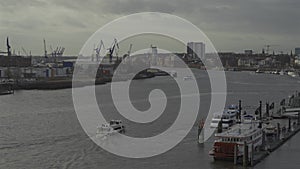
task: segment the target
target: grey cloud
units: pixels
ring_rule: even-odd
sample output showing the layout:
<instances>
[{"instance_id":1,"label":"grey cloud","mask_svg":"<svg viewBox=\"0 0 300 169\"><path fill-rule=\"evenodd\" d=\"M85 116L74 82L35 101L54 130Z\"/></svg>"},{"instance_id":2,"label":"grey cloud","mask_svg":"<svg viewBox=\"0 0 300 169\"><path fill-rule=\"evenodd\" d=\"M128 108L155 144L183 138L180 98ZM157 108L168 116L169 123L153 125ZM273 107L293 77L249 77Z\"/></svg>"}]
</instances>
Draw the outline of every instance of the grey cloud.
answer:
<instances>
[{"instance_id":1,"label":"grey cloud","mask_svg":"<svg viewBox=\"0 0 300 169\"><path fill-rule=\"evenodd\" d=\"M300 23L298 19L300 15L300 0L84 0L4 0L0 0L0 29L2 33L0 36L1 39L10 34L17 32L24 31L29 36L38 36L35 32L44 32L42 34L49 32L53 32L47 36L52 36L64 38L67 31L69 36L73 34L80 35L80 37L89 36L101 26L106 23L120 16L138 12L154 11L174 14L189 20L207 33L220 50L229 50L234 49L249 48L248 45L256 46L258 41L261 39L261 43L285 43L285 48L292 48L297 45L300 45L300 40L298 40ZM76 46L73 48L78 49L82 46ZM73 37L66 37L67 40ZM290 41L285 42L286 38ZM77 50L72 53L77 53Z\"/></svg>"}]
</instances>

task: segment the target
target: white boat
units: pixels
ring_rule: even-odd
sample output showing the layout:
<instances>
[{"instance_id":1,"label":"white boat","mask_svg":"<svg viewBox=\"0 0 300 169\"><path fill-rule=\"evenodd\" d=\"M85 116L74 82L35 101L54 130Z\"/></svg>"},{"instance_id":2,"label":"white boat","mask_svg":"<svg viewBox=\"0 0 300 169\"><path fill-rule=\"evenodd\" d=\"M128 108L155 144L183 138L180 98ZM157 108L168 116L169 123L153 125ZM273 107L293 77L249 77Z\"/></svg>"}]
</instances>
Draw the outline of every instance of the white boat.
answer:
<instances>
[{"instance_id":1,"label":"white boat","mask_svg":"<svg viewBox=\"0 0 300 169\"><path fill-rule=\"evenodd\" d=\"M264 72L258 69L254 72L259 74L260 73L264 73Z\"/></svg>"},{"instance_id":2,"label":"white boat","mask_svg":"<svg viewBox=\"0 0 300 169\"><path fill-rule=\"evenodd\" d=\"M270 124L266 126L264 132L265 130L266 135L269 136L275 135L277 132L277 127L273 126L275 125Z\"/></svg>"},{"instance_id":3,"label":"white boat","mask_svg":"<svg viewBox=\"0 0 300 169\"><path fill-rule=\"evenodd\" d=\"M252 122L252 121L256 120L256 117L252 115L244 115L243 118L243 122L248 123Z\"/></svg>"},{"instance_id":4,"label":"white boat","mask_svg":"<svg viewBox=\"0 0 300 169\"><path fill-rule=\"evenodd\" d=\"M183 80L188 81L189 80L193 80L192 76L185 76L183 79Z\"/></svg>"},{"instance_id":5,"label":"white boat","mask_svg":"<svg viewBox=\"0 0 300 169\"><path fill-rule=\"evenodd\" d=\"M217 128L219 124L219 123L222 119L222 128L224 128L225 129L230 127L236 123L236 118L238 111L239 113L238 106L236 105L230 105L227 110L224 110L223 113L215 113L212 119L210 126L212 128Z\"/></svg>"},{"instance_id":6,"label":"white boat","mask_svg":"<svg viewBox=\"0 0 300 169\"><path fill-rule=\"evenodd\" d=\"M287 73L283 70L282 70L278 73L281 75L285 75Z\"/></svg>"},{"instance_id":7,"label":"white boat","mask_svg":"<svg viewBox=\"0 0 300 169\"><path fill-rule=\"evenodd\" d=\"M288 75L292 77L295 77L300 76L294 71L290 71L289 70Z\"/></svg>"},{"instance_id":8,"label":"white boat","mask_svg":"<svg viewBox=\"0 0 300 169\"><path fill-rule=\"evenodd\" d=\"M172 71L169 73L171 77L176 78L177 76L177 72L176 71Z\"/></svg>"},{"instance_id":9,"label":"white boat","mask_svg":"<svg viewBox=\"0 0 300 169\"><path fill-rule=\"evenodd\" d=\"M252 151L252 145L254 150L258 149L262 144L262 138L263 128L258 128L259 124L257 121L253 121L249 123L245 123L237 124L233 126L228 130L224 132L215 134L216 139L214 143L213 148L209 153L210 155L214 157L215 160L222 159L233 160L236 153L236 157L240 157L243 156L244 152L244 148L245 144L248 145L249 149L249 155Z\"/></svg>"},{"instance_id":10,"label":"white boat","mask_svg":"<svg viewBox=\"0 0 300 169\"><path fill-rule=\"evenodd\" d=\"M97 127L96 137L99 138L106 136L112 135L116 133L120 133L125 132L125 126L123 125L121 120L111 120L109 124L102 124L102 125Z\"/></svg>"},{"instance_id":11,"label":"white boat","mask_svg":"<svg viewBox=\"0 0 300 169\"><path fill-rule=\"evenodd\" d=\"M270 73L273 74L280 75L280 72L277 70L273 71Z\"/></svg>"}]
</instances>

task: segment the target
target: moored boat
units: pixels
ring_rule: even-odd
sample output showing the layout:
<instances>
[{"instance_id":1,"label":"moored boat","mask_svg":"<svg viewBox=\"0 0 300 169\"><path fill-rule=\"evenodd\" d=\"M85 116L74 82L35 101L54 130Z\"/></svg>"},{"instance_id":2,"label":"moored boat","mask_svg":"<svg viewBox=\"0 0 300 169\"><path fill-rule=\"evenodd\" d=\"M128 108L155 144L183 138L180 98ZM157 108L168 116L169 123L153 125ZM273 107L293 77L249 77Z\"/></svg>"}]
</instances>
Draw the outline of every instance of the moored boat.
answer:
<instances>
[{"instance_id":1,"label":"moored boat","mask_svg":"<svg viewBox=\"0 0 300 169\"><path fill-rule=\"evenodd\" d=\"M277 132L277 127L273 126L275 125L270 124L266 126L264 132L265 130L266 136L272 136L276 134Z\"/></svg>"},{"instance_id":2,"label":"moored boat","mask_svg":"<svg viewBox=\"0 0 300 169\"><path fill-rule=\"evenodd\" d=\"M250 123L245 123L237 124L232 127L228 130L224 132L215 134L216 139L213 146L213 150L210 151L209 154L214 157L215 160L223 159L226 160L232 160L236 157L237 158L243 156L244 152L244 146L246 145L249 147L253 147L253 150L258 149L262 144L262 137L263 129L258 127L260 125L255 121L254 121ZM250 154L252 150L252 148L249 148L249 152Z\"/></svg>"},{"instance_id":3,"label":"moored boat","mask_svg":"<svg viewBox=\"0 0 300 169\"><path fill-rule=\"evenodd\" d=\"M193 77L191 76L185 76L184 75L183 80L188 81L189 80L193 80Z\"/></svg>"},{"instance_id":4,"label":"moored boat","mask_svg":"<svg viewBox=\"0 0 300 169\"><path fill-rule=\"evenodd\" d=\"M116 133L120 133L125 132L125 126L123 125L121 120L111 120L109 124L102 124L102 125L97 127L96 137L99 138L106 136L112 135Z\"/></svg>"},{"instance_id":5,"label":"moored boat","mask_svg":"<svg viewBox=\"0 0 300 169\"><path fill-rule=\"evenodd\" d=\"M236 123L236 117L239 110L237 105L229 105L231 106L227 106L229 107L222 112L224 113L216 113L214 114L211 122L210 127L215 128L217 128L220 122L222 121L222 128L226 129L230 127Z\"/></svg>"}]
</instances>

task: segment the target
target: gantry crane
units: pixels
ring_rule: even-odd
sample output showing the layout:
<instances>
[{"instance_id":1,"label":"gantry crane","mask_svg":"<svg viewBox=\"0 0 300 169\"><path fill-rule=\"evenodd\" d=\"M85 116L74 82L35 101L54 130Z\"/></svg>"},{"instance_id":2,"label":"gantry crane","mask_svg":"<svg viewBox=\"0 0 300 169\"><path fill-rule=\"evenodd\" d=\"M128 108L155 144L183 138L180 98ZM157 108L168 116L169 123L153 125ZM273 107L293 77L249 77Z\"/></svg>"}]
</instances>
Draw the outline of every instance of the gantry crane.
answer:
<instances>
[{"instance_id":1,"label":"gantry crane","mask_svg":"<svg viewBox=\"0 0 300 169\"><path fill-rule=\"evenodd\" d=\"M115 38L113 43L109 49L108 47L108 51L109 61L111 64L112 60L114 51L116 54L117 60L118 58L118 54L117 50L114 49L119 49L119 47L117 39Z\"/></svg>"},{"instance_id":2,"label":"gantry crane","mask_svg":"<svg viewBox=\"0 0 300 169\"><path fill-rule=\"evenodd\" d=\"M93 50L97 51L96 52L96 60L98 63L100 56L100 54L102 47L105 48L103 41L101 39L99 46ZM92 60L93 62L93 57Z\"/></svg>"}]
</instances>

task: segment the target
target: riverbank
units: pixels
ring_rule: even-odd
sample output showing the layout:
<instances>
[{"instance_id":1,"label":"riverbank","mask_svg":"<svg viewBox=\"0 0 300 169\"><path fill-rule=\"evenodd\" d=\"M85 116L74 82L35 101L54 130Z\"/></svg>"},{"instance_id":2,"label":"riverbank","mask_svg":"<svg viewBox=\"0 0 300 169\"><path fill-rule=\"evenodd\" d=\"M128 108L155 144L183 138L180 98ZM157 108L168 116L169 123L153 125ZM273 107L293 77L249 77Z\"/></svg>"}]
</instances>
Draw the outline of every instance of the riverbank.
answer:
<instances>
[{"instance_id":1,"label":"riverbank","mask_svg":"<svg viewBox=\"0 0 300 169\"><path fill-rule=\"evenodd\" d=\"M96 80L94 81L79 81L73 82L72 78L54 79L41 80L26 82L20 82L14 85L14 90L54 90L70 88L75 87L80 87L89 86L94 84L97 85L101 85L109 83L112 81L112 77L105 77L101 78L94 79ZM154 73L148 73L142 73L137 75L132 79L137 80L152 78L156 76ZM126 77L122 78L116 78L113 80L122 81L130 80Z\"/></svg>"}]
</instances>

